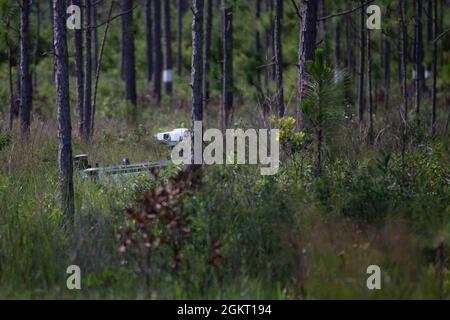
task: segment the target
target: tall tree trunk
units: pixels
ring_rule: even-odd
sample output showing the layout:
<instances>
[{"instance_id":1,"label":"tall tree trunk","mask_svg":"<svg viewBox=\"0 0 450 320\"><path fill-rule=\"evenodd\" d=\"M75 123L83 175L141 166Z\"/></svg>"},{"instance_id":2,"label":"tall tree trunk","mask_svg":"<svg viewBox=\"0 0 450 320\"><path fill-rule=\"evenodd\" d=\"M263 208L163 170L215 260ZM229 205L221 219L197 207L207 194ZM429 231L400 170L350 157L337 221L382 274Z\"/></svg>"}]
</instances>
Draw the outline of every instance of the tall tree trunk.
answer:
<instances>
[{"instance_id":1,"label":"tall tree trunk","mask_svg":"<svg viewBox=\"0 0 450 320\"><path fill-rule=\"evenodd\" d=\"M439 22L438 33L438 35L445 31L444 28L445 18L444 18L446 7L450 5L450 3L446 2L446 0L440 0ZM438 58L438 62L439 62L441 66L444 62L444 55L446 51L441 41L439 41L438 46L439 44L438 51L439 55Z\"/></svg>"},{"instance_id":2,"label":"tall tree trunk","mask_svg":"<svg viewBox=\"0 0 450 320\"><path fill-rule=\"evenodd\" d=\"M122 0L122 9L124 13L121 17L122 27L122 42L124 46L123 50L124 58L124 73L126 94L126 98L135 108L137 103L136 82L135 57L134 35L133 30L133 0ZM135 109L133 112L133 116L135 116Z\"/></svg>"},{"instance_id":3,"label":"tall tree trunk","mask_svg":"<svg viewBox=\"0 0 450 320\"><path fill-rule=\"evenodd\" d=\"M402 89L402 109L401 113L402 121L402 137L401 146L402 162L404 162L406 151L407 138L408 124L408 102L407 79L407 37L406 12L406 0L400 0L401 24L401 42L402 46L401 55L401 75L402 81L401 85Z\"/></svg>"},{"instance_id":4,"label":"tall tree trunk","mask_svg":"<svg viewBox=\"0 0 450 320\"><path fill-rule=\"evenodd\" d=\"M145 31L146 29L146 62L147 66L146 73L148 82L152 82L153 70L153 32L152 19L153 21L152 12L152 0L145 0L144 7Z\"/></svg>"},{"instance_id":5,"label":"tall tree trunk","mask_svg":"<svg viewBox=\"0 0 450 320\"><path fill-rule=\"evenodd\" d=\"M97 92L99 79L100 75L100 69L102 61L104 51L106 43L107 36L111 21L112 12L114 4L112 1L109 9L107 22L104 30L101 47L100 49L99 56L98 64L95 73L95 79L93 96L92 111L91 132L93 135L94 131L95 118L96 104Z\"/></svg>"},{"instance_id":6,"label":"tall tree trunk","mask_svg":"<svg viewBox=\"0 0 450 320\"><path fill-rule=\"evenodd\" d=\"M315 59L316 40L317 34L317 11L318 13L317 1L313 0L303 0L301 3L300 10L302 18L300 26L300 41L298 53L298 63L297 86L297 99L296 122L297 130L300 130L302 123L302 115L300 107L304 94L303 82L306 76L306 67L305 63L306 61Z\"/></svg>"},{"instance_id":7,"label":"tall tree trunk","mask_svg":"<svg viewBox=\"0 0 450 320\"><path fill-rule=\"evenodd\" d=\"M270 26L266 26L265 31L265 66L264 81L266 90L266 94L269 98L270 94L270 66L272 59L270 52L272 35ZM270 13L271 11L270 0L265 0L265 9L266 13Z\"/></svg>"},{"instance_id":8,"label":"tall tree trunk","mask_svg":"<svg viewBox=\"0 0 450 320\"><path fill-rule=\"evenodd\" d=\"M351 16L346 14L345 19L345 46L344 67L346 71L349 75L353 75L352 71L354 70L353 61L353 51L352 47L353 45L351 27ZM347 119L351 120L353 112L352 111L352 104L353 106L351 90L346 85L345 92L345 114Z\"/></svg>"},{"instance_id":9,"label":"tall tree trunk","mask_svg":"<svg viewBox=\"0 0 450 320\"><path fill-rule=\"evenodd\" d=\"M274 35L274 43L276 75L277 97L278 115L280 118L284 116L285 110L284 100L283 87L282 64L282 58L281 25L282 6L281 5L282 0L275 0L275 12Z\"/></svg>"},{"instance_id":10,"label":"tall tree trunk","mask_svg":"<svg viewBox=\"0 0 450 320\"><path fill-rule=\"evenodd\" d=\"M124 40L122 36L120 39L120 74L121 80L125 81L125 71L124 66L125 62L124 61L124 44L123 42Z\"/></svg>"},{"instance_id":11,"label":"tall tree trunk","mask_svg":"<svg viewBox=\"0 0 450 320\"><path fill-rule=\"evenodd\" d=\"M426 9L427 16L426 14L427 20L427 45L431 45L430 44L433 38L433 0L427 0L427 11Z\"/></svg>"},{"instance_id":12,"label":"tall tree trunk","mask_svg":"<svg viewBox=\"0 0 450 320\"><path fill-rule=\"evenodd\" d=\"M223 64L222 77L223 79L222 84L221 125L221 129L225 130L228 126L231 120L231 116L233 104L233 67L232 44L233 23L232 25L233 12L232 7L228 8L226 6L226 0L222 0L221 8L222 14L222 23L223 21L222 31Z\"/></svg>"},{"instance_id":13,"label":"tall tree trunk","mask_svg":"<svg viewBox=\"0 0 450 320\"><path fill-rule=\"evenodd\" d=\"M326 39L325 25L325 21L321 20L322 21L318 21L318 32L319 38L323 43L324 44L327 42ZM325 0L317 0L318 2L318 17L324 17L325 15Z\"/></svg>"},{"instance_id":14,"label":"tall tree trunk","mask_svg":"<svg viewBox=\"0 0 450 320\"><path fill-rule=\"evenodd\" d=\"M153 89L153 94L156 104L160 106L161 98L161 87L162 65L162 60L161 37L161 0L153 0L154 6L153 14L154 34L154 52Z\"/></svg>"},{"instance_id":15,"label":"tall tree trunk","mask_svg":"<svg viewBox=\"0 0 450 320\"><path fill-rule=\"evenodd\" d=\"M53 0L48 0L49 6L50 15L51 19L51 25L53 31L54 25L53 26L54 21L53 2ZM56 55L52 54L52 77L51 81L54 82L55 74L55 56ZM53 52L54 35L52 31L51 36L51 52Z\"/></svg>"},{"instance_id":16,"label":"tall tree trunk","mask_svg":"<svg viewBox=\"0 0 450 320\"><path fill-rule=\"evenodd\" d=\"M35 2L36 8L36 24L35 29L36 27L35 41L33 51L33 64L34 66L33 79L32 83L34 90L37 86L37 75L36 68L38 61L38 57L40 50L40 32L41 18L40 3L41 2L37 1Z\"/></svg>"},{"instance_id":17,"label":"tall tree trunk","mask_svg":"<svg viewBox=\"0 0 450 320\"><path fill-rule=\"evenodd\" d=\"M419 128L420 122L420 106L422 98L422 93L424 81L423 54L422 25L421 18L422 20L422 0L414 0L415 18L414 20L415 24L414 51L415 71L415 109L417 125Z\"/></svg>"},{"instance_id":18,"label":"tall tree trunk","mask_svg":"<svg viewBox=\"0 0 450 320\"><path fill-rule=\"evenodd\" d=\"M192 121L202 121L203 117L203 100L202 93L203 71L203 59L202 55L203 41L203 10L204 0L193 0L192 11L193 9L192 36L192 68L191 72L192 92Z\"/></svg>"},{"instance_id":19,"label":"tall tree trunk","mask_svg":"<svg viewBox=\"0 0 450 320\"><path fill-rule=\"evenodd\" d=\"M83 108L84 100L84 90L83 59L83 39L82 34L83 34L81 29L74 30L75 60L76 86L76 97L77 103L76 108L78 123L78 134L81 139L84 134L84 119L84 106ZM80 10L83 10L81 6L81 0L72 0L72 4L80 7Z\"/></svg>"},{"instance_id":20,"label":"tall tree trunk","mask_svg":"<svg viewBox=\"0 0 450 320\"><path fill-rule=\"evenodd\" d=\"M15 101L14 100L14 92L12 76L12 51L11 46L8 42L8 75L9 95L9 128L10 132L13 128L14 112Z\"/></svg>"},{"instance_id":21,"label":"tall tree trunk","mask_svg":"<svg viewBox=\"0 0 450 320\"><path fill-rule=\"evenodd\" d=\"M446 7L446 0L440 0L439 22L438 35L445 31L444 28L445 18L444 20L444 15ZM439 49L438 53L439 53L438 61L442 64L444 61L444 55L446 51L443 47L442 44L442 42L439 42ZM450 3L447 3L447 5L450 5Z\"/></svg>"},{"instance_id":22,"label":"tall tree trunk","mask_svg":"<svg viewBox=\"0 0 450 320\"><path fill-rule=\"evenodd\" d=\"M320 124L319 127L315 130L317 130L317 155L315 172L315 176L318 177L322 176L322 152L323 136L323 132Z\"/></svg>"},{"instance_id":23,"label":"tall tree trunk","mask_svg":"<svg viewBox=\"0 0 450 320\"><path fill-rule=\"evenodd\" d=\"M272 60L272 65L271 76L273 81L277 80L276 79L276 75L275 56L275 48L274 29L274 20L272 19L269 20L271 24L270 26L271 36L271 43L272 57L271 62ZM274 6L274 1L277 1L275 0L270 0L270 8L271 16L274 16L275 7Z\"/></svg>"},{"instance_id":24,"label":"tall tree trunk","mask_svg":"<svg viewBox=\"0 0 450 320\"><path fill-rule=\"evenodd\" d=\"M366 60L365 49L366 42L365 38L366 28L365 22L366 22L365 4L365 0L360 0L361 7L360 10L360 52L359 67L358 74L359 72L358 93L357 99L358 109L358 115L359 123L362 124L364 120L364 92L365 70L365 58Z\"/></svg>"},{"instance_id":25,"label":"tall tree trunk","mask_svg":"<svg viewBox=\"0 0 450 320\"><path fill-rule=\"evenodd\" d=\"M255 52L258 58L261 54L261 44L260 33L257 25L255 32ZM256 7L255 16L257 24L259 24L261 11L261 0L256 0ZM259 91L261 87L261 74L259 66L256 70L256 79L255 83L258 90Z\"/></svg>"},{"instance_id":26,"label":"tall tree trunk","mask_svg":"<svg viewBox=\"0 0 450 320\"><path fill-rule=\"evenodd\" d=\"M29 40L29 19L32 2L31 0L21 0L20 21L20 114L21 132L24 137L29 135L31 107L32 102L31 99L31 93L32 89L31 84L31 76L29 70L30 59Z\"/></svg>"},{"instance_id":27,"label":"tall tree trunk","mask_svg":"<svg viewBox=\"0 0 450 320\"><path fill-rule=\"evenodd\" d=\"M367 75L368 81L367 85L368 111L368 142L370 145L373 144L374 133L373 122L373 106L372 83L372 63L371 32L368 28L367 31Z\"/></svg>"},{"instance_id":28,"label":"tall tree trunk","mask_svg":"<svg viewBox=\"0 0 450 320\"><path fill-rule=\"evenodd\" d=\"M92 55L91 42L92 44L91 35L92 30L91 25L91 16L92 0L85 0L85 10L84 14L85 30L85 71L84 78L83 111L84 119L82 133L84 142L88 142L91 136L90 127L91 129L91 100L92 78Z\"/></svg>"},{"instance_id":29,"label":"tall tree trunk","mask_svg":"<svg viewBox=\"0 0 450 320\"><path fill-rule=\"evenodd\" d=\"M435 40L432 45L433 50L432 53L432 74L433 78L432 89L432 109L431 130L431 136L435 136L436 132L436 112L437 90L437 43ZM434 0L434 10L432 10L433 14L433 39L437 37L438 33L438 23L437 16L438 18L437 10L438 12L437 0Z\"/></svg>"},{"instance_id":30,"label":"tall tree trunk","mask_svg":"<svg viewBox=\"0 0 450 320\"><path fill-rule=\"evenodd\" d=\"M203 72L203 18L204 0L193 0L192 3L193 18L192 25L192 52L191 73L192 95L192 112L191 116L192 124L192 128L194 128L194 121L203 121L203 98L202 94ZM193 142L191 152L193 164L195 162L194 149L198 146L202 149L202 144L194 140L194 130L192 130L191 137Z\"/></svg>"},{"instance_id":31,"label":"tall tree trunk","mask_svg":"<svg viewBox=\"0 0 450 320\"><path fill-rule=\"evenodd\" d=\"M59 182L61 198L61 208L66 217L73 221L74 215L73 169L72 158L70 106L69 87L68 55L66 33L66 0L53 0L54 20L54 48L56 64L56 72L55 76L58 131L59 146L58 150Z\"/></svg>"},{"instance_id":32,"label":"tall tree trunk","mask_svg":"<svg viewBox=\"0 0 450 320\"><path fill-rule=\"evenodd\" d=\"M445 128L445 133L446 137L448 135L448 131L450 120L450 104L449 102L447 117Z\"/></svg>"},{"instance_id":33,"label":"tall tree trunk","mask_svg":"<svg viewBox=\"0 0 450 320\"><path fill-rule=\"evenodd\" d=\"M92 6L92 21L93 31L92 29L93 35L93 66L95 71L97 69L98 61L98 52L99 48L98 43L98 39L97 22L97 9L98 3L94 2Z\"/></svg>"},{"instance_id":34,"label":"tall tree trunk","mask_svg":"<svg viewBox=\"0 0 450 320\"><path fill-rule=\"evenodd\" d=\"M401 58L402 52L402 40L401 36L398 36L397 39L397 46L398 62L397 66L398 70L398 82L401 83L402 81L402 66L401 62L402 56Z\"/></svg>"},{"instance_id":35,"label":"tall tree trunk","mask_svg":"<svg viewBox=\"0 0 450 320\"><path fill-rule=\"evenodd\" d=\"M386 37L384 40L383 50L384 73L384 93L385 99L384 104L385 102L385 108L387 108L389 104L390 91L391 75L391 70L390 72L391 64L391 44L389 38Z\"/></svg>"},{"instance_id":36,"label":"tall tree trunk","mask_svg":"<svg viewBox=\"0 0 450 320\"><path fill-rule=\"evenodd\" d=\"M21 88L20 90L21 82L21 78L20 61L18 61L16 65L16 85L15 104L14 113L15 117L19 117L20 109L20 100ZM18 54L20 60L20 44L18 48ZM20 42L20 37L19 39L19 44Z\"/></svg>"},{"instance_id":37,"label":"tall tree trunk","mask_svg":"<svg viewBox=\"0 0 450 320\"><path fill-rule=\"evenodd\" d=\"M204 104L204 108L206 108L208 104L209 100L209 75L210 53L212 36L212 0L206 0L205 8L204 27L204 34L203 57L203 88L202 88Z\"/></svg>"},{"instance_id":38,"label":"tall tree trunk","mask_svg":"<svg viewBox=\"0 0 450 320\"><path fill-rule=\"evenodd\" d=\"M177 0L177 6L176 23L177 27L176 28L176 46L177 50L176 55L176 71L178 76L181 76L182 70L182 26L183 10L182 6L183 4L183 0Z\"/></svg>"},{"instance_id":39,"label":"tall tree trunk","mask_svg":"<svg viewBox=\"0 0 450 320\"><path fill-rule=\"evenodd\" d=\"M163 1L164 28L164 48L165 46L164 53L164 73L163 77L165 92L168 96L172 94L172 61L171 38L171 29L170 6L170 1Z\"/></svg>"},{"instance_id":40,"label":"tall tree trunk","mask_svg":"<svg viewBox=\"0 0 450 320\"><path fill-rule=\"evenodd\" d=\"M338 67L340 66L341 54L341 46L340 48L341 42L341 34L340 25L339 21L336 22L335 31L335 41L334 54L335 66Z\"/></svg>"}]
</instances>

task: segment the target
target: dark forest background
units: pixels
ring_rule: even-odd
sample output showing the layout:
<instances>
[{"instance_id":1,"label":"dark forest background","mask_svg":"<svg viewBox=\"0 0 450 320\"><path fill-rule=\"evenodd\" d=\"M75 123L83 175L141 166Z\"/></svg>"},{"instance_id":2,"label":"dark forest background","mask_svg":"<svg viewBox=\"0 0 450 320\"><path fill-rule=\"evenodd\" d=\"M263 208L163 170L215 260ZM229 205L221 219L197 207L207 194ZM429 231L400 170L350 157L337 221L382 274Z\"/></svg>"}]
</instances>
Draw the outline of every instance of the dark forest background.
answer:
<instances>
[{"instance_id":1,"label":"dark forest background","mask_svg":"<svg viewBox=\"0 0 450 320\"><path fill-rule=\"evenodd\" d=\"M0 0L0 298L253 298L294 299L449 299L450 275L448 268L450 225L450 177L448 132L450 112L450 1L446 0L300 0L162 0L81 0L63 1ZM73 156L87 153L93 166L116 165L126 156L133 163L166 160L170 149L155 140L155 133L190 127L193 120L203 120L204 128L280 128L281 168L274 176L261 176L258 166L238 165L185 168L172 165L114 182L81 179ZM82 290L66 290L67 266L78 265L82 271ZM382 271L382 290L367 290L367 266L379 265ZM81 8L81 29L67 29L68 5ZM368 29L365 22L373 15L365 10L372 4L381 8L381 29Z\"/></svg>"}]
</instances>

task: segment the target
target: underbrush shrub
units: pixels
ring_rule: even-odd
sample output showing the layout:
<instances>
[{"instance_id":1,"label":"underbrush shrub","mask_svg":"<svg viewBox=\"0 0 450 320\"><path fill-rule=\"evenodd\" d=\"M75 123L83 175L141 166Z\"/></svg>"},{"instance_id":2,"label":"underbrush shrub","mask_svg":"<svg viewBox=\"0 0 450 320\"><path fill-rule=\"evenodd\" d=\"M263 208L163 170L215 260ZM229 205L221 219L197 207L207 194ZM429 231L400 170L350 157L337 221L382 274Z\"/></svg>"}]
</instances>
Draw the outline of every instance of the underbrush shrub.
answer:
<instances>
[{"instance_id":1,"label":"underbrush shrub","mask_svg":"<svg viewBox=\"0 0 450 320\"><path fill-rule=\"evenodd\" d=\"M9 134L1 132L0 133L0 152L11 144L12 140L12 138Z\"/></svg>"},{"instance_id":2,"label":"underbrush shrub","mask_svg":"<svg viewBox=\"0 0 450 320\"><path fill-rule=\"evenodd\" d=\"M120 231L120 241L119 252L124 253L130 251L137 259L141 273L144 275L148 286L156 270L169 267L176 271L184 261L183 248L185 243L190 236L191 231L189 224L188 217L182 208L180 198L193 187L196 182L196 174L194 170L184 170L169 178L166 183L156 186L141 194L135 205L126 208L127 223ZM159 180L159 169L151 169L150 171L153 176L153 180Z\"/></svg>"},{"instance_id":3,"label":"underbrush shrub","mask_svg":"<svg viewBox=\"0 0 450 320\"><path fill-rule=\"evenodd\" d=\"M316 182L314 188L316 199L323 209L329 213L346 216L361 222L380 222L388 215L404 215L417 229L425 233L446 221L449 217L450 185L450 170L440 156L439 145L431 153L419 149L407 156L404 163L395 155L391 160L391 156L381 152L379 158L368 163L352 165L338 161L327 167L327 173Z\"/></svg>"}]
</instances>

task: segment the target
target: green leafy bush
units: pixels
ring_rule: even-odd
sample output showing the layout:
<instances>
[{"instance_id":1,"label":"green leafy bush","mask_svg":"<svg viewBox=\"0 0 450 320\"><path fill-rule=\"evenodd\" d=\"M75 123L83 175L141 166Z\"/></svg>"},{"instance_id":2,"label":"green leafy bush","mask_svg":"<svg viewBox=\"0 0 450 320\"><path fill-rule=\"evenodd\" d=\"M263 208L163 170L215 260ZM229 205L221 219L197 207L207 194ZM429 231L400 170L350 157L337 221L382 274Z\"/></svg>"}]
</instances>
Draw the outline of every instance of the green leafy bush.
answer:
<instances>
[{"instance_id":1,"label":"green leafy bush","mask_svg":"<svg viewBox=\"0 0 450 320\"><path fill-rule=\"evenodd\" d=\"M0 132L0 151L1 151L8 146L9 146L12 141L12 140L11 136L5 133Z\"/></svg>"}]
</instances>

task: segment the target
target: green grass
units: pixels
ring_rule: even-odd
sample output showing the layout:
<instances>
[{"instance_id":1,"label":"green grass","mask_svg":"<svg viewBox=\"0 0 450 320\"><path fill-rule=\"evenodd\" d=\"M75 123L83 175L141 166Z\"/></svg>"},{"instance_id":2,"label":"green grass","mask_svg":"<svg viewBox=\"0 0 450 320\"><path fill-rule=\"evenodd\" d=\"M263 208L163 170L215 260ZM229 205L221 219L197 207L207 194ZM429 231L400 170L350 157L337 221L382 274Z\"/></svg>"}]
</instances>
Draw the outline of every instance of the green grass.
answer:
<instances>
[{"instance_id":1,"label":"green grass","mask_svg":"<svg viewBox=\"0 0 450 320\"><path fill-rule=\"evenodd\" d=\"M279 299L300 297L300 283L304 286L303 298L314 299L431 299L438 298L433 252L438 239L449 235L449 202L448 169L445 165L445 151L431 155L411 155L411 173L420 168L421 176L411 182L410 189L383 191L396 181L397 167L393 161L389 171L389 178L368 174L366 161L356 165L356 170L339 163L328 164L323 183L312 178L309 167L313 164L307 159L303 174L296 177L288 160L275 177L261 177L257 168L249 166L206 167L202 190L184 200L184 209L189 216L192 235L183 252L185 259L179 271L169 269L167 252L162 251L155 255L156 266L151 288L146 287L138 267L139 256L119 253L118 231L126 224L123 208L132 203L136 196L136 185L141 191L151 186L144 179L127 182L119 186L75 180L76 214L74 226L68 226L58 207L55 128L33 123L31 142L23 144L14 132L12 142L1 151L0 202L0 298L270 298ZM75 137L74 152L89 152L91 157L102 164L117 163L124 154L134 161L155 160L165 156L164 148L156 145L151 136L157 129L140 131L102 118L91 147L82 146ZM365 285L367 265L380 264L383 273L382 291L368 291ZM80 265L82 272L82 291L66 290L66 267L72 264ZM382 213L383 219L375 223L358 221L358 211L371 203L378 204L387 201L388 207L372 207L373 214ZM217 268L208 263L215 237L220 240L222 258ZM172 120L158 112L152 112L150 118L162 128L169 128ZM450 273L446 270L445 296L449 294Z\"/></svg>"}]
</instances>

